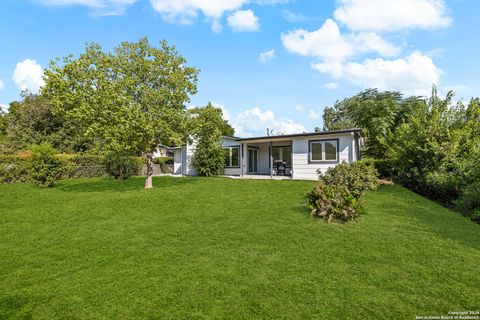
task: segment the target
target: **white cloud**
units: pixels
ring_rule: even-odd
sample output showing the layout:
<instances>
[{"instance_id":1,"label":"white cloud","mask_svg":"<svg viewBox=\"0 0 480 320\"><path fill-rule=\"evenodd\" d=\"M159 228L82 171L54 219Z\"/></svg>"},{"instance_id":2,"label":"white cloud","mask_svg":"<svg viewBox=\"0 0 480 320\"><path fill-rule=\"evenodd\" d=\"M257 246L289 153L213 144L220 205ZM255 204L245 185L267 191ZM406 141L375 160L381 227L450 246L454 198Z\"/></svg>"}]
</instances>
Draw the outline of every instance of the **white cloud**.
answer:
<instances>
[{"instance_id":1,"label":"white cloud","mask_svg":"<svg viewBox=\"0 0 480 320\"><path fill-rule=\"evenodd\" d=\"M288 51L305 56L317 57L330 62L341 62L349 58L362 53L374 52L384 56L392 56L399 53L400 49L391 44L386 42L378 35L372 32L344 35L342 35L339 27L336 22L328 18L318 30L310 32L303 29L295 30L281 35L281 39L284 46Z\"/></svg>"},{"instance_id":2,"label":"white cloud","mask_svg":"<svg viewBox=\"0 0 480 320\"><path fill-rule=\"evenodd\" d=\"M334 16L336 20L346 25L349 29L358 31L362 30L385 31L391 31L416 28L427 29L447 27L451 24L452 20L448 15L446 6L444 0L343 0L339 0L340 5L334 12Z\"/></svg>"},{"instance_id":3,"label":"white cloud","mask_svg":"<svg viewBox=\"0 0 480 320\"><path fill-rule=\"evenodd\" d=\"M382 90L398 90L404 92L405 94L424 95L429 93L433 84L438 84L442 72L434 63L430 57L418 51L417 51L405 57L393 60L386 60L381 58L373 59L367 59L360 63L354 62L350 62L332 67L327 63L313 63L312 68L322 73L329 73L338 79L343 78L354 84L367 88L373 87Z\"/></svg>"},{"instance_id":4,"label":"white cloud","mask_svg":"<svg viewBox=\"0 0 480 320\"><path fill-rule=\"evenodd\" d=\"M240 10L244 5L251 2L255 2L261 5L272 5L287 2L283 0L259 0L255 1L247 0L158 0L149 0L152 6L162 17L165 21L184 24L189 24L196 20L200 13L212 23L212 29L217 32L222 29L220 21L225 13L234 12L228 17L227 21L235 31L255 31L259 29L258 17L255 16L252 10Z\"/></svg>"},{"instance_id":5,"label":"white cloud","mask_svg":"<svg viewBox=\"0 0 480 320\"><path fill-rule=\"evenodd\" d=\"M290 119L286 118L278 119L271 110L262 110L259 108L254 108L246 110L235 115L233 115L221 104L213 104L217 107L221 108L224 114L224 119L229 121L230 124L234 127L236 136L245 137L257 136L262 135L266 135L266 129L268 128L273 130L274 134L282 134L301 133L306 131L304 126Z\"/></svg>"},{"instance_id":6,"label":"white cloud","mask_svg":"<svg viewBox=\"0 0 480 320\"><path fill-rule=\"evenodd\" d=\"M320 118L320 113L315 112L313 109L310 109L309 113L308 118L312 120L316 120Z\"/></svg>"},{"instance_id":7,"label":"white cloud","mask_svg":"<svg viewBox=\"0 0 480 320\"><path fill-rule=\"evenodd\" d=\"M228 25L236 32L255 31L259 31L259 19L255 15L252 10L248 9L249 10L237 10L227 18Z\"/></svg>"},{"instance_id":8,"label":"white cloud","mask_svg":"<svg viewBox=\"0 0 480 320\"><path fill-rule=\"evenodd\" d=\"M0 104L0 111L7 111L9 107L8 106L7 104L1 103Z\"/></svg>"},{"instance_id":9,"label":"white cloud","mask_svg":"<svg viewBox=\"0 0 480 320\"><path fill-rule=\"evenodd\" d=\"M0 90L3 90L5 86L4 82L2 82L4 81L0 79Z\"/></svg>"},{"instance_id":10,"label":"white cloud","mask_svg":"<svg viewBox=\"0 0 480 320\"><path fill-rule=\"evenodd\" d=\"M29 59L25 59L24 61L17 63L13 73L13 79L14 83L18 86L20 90L28 90L33 93L37 93L40 87L44 85L44 82L42 78L43 72L41 66L34 60Z\"/></svg>"},{"instance_id":11,"label":"white cloud","mask_svg":"<svg viewBox=\"0 0 480 320\"><path fill-rule=\"evenodd\" d=\"M98 15L119 15L123 14L128 6L134 4L138 0L35 0L42 4L48 6L65 6L76 5L85 6L93 9L94 13Z\"/></svg>"},{"instance_id":12,"label":"white cloud","mask_svg":"<svg viewBox=\"0 0 480 320\"><path fill-rule=\"evenodd\" d=\"M336 90L338 87L338 83L336 82L330 82L328 83L327 83L323 86L327 89L332 90Z\"/></svg>"},{"instance_id":13,"label":"white cloud","mask_svg":"<svg viewBox=\"0 0 480 320\"><path fill-rule=\"evenodd\" d=\"M304 108L302 104L301 106L299 103L299 105L295 105L294 108L297 112L303 112Z\"/></svg>"},{"instance_id":14,"label":"white cloud","mask_svg":"<svg viewBox=\"0 0 480 320\"><path fill-rule=\"evenodd\" d=\"M270 50L263 52L259 55L259 59L262 63L266 63L267 61L272 59L275 58L275 50L273 49L271 50Z\"/></svg>"}]
</instances>

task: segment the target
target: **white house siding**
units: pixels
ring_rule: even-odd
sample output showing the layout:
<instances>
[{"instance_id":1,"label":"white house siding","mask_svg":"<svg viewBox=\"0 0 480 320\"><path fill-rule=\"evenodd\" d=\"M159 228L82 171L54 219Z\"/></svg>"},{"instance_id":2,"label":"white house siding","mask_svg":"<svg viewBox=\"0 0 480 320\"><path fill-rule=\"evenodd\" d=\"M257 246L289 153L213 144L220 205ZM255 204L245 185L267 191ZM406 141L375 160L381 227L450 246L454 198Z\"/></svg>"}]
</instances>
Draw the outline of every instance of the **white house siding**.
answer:
<instances>
[{"instance_id":1,"label":"white house siding","mask_svg":"<svg viewBox=\"0 0 480 320\"><path fill-rule=\"evenodd\" d=\"M223 137L222 140L222 146L224 147L239 146L240 148L240 160L239 158L240 163L240 167L238 168L224 168L224 175L233 176L239 176L242 174L242 170L241 166L243 162L242 159L242 151L241 144L239 141L235 141L234 138L230 137Z\"/></svg>"},{"instance_id":2,"label":"white house siding","mask_svg":"<svg viewBox=\"0 0 480 320\"><path fill-rule=\"evenodd\" d=\"M292 158L293 173L292 177L295 179L309 179L314 180L318 179L317 170L320 169L323 173L330 167L332 167L343 161L350 163L356 160L355 157L353 146L355 142L354 136L349 134L345 135L326 135L315 137L301 137L292 139L293 144L292 146L293 160ZM336 163L309 163L309 141L314 140L327 140L330 139L339 139L339 161Z\"/></svg>"},{"instance_id":3,"label":"white house siding","mask_svg":"<svg viewBox=\"0 0 480 320\"><path fill-rule=\"evenodd\" d=\"M182 157L183 151L182 149L178 149L174 151L174 174L179 174L181 175L183 171L182 162Z\"/></svg>"},{"instance_id":4,"label":"white house siding","mask_svg":"<svg viewBox=\"0 0 480 320\"><path fill-rule=\"evenodd\" d=\"M196 172L191 163L193 154L194 154L196 146L196 141L191 142L193 143L187 143L186 148L184 151L184 156L182 160L183 166L184 164L183 173L184 175L188 175L192 176L196 175Z\"/></svg>"}]
</instances>

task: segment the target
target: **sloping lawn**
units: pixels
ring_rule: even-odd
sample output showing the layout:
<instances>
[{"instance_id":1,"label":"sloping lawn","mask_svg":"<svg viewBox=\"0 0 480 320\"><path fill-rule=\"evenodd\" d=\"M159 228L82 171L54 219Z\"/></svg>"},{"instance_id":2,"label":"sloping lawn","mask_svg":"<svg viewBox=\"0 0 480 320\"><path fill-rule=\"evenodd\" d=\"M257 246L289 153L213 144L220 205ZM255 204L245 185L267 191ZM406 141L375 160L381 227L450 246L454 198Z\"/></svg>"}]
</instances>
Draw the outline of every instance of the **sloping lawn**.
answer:
<instances>
[{"instance_id":1,"label":"sloping lawn","mask_svg":"<svg viewBox=\"0 0 480 320\"><path fill-rule=\"evenodd\" d=\"M347 225L332 225L310 218L303 205L303 193L313 187L313 182L297 181L260 181L217 178L163 178L155 180L156 189L144 191L142 177L119 182L108 179L75 180L62 182L51 190L42 190L28 184L0 185L0 318L69 319L99 319L230 318L241 319L264 318L303 319L415 319L415 315L439 315L454 311L480 310L480 226L399 186L383 186L365 196L366 213L359 222Z\"/></svg>"}]
</instances>

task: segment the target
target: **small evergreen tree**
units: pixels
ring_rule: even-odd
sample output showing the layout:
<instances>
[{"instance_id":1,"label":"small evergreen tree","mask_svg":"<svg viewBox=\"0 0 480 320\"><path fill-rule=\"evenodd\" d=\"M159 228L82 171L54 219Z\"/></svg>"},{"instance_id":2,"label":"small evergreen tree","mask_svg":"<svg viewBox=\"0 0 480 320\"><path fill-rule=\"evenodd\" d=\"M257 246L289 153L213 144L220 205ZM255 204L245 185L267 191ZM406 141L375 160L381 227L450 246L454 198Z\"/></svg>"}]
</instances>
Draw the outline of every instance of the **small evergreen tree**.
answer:
<instances>
[{"instance_id":1,"label":"small evergreen tree","mask_svg":"<svg viewBox=\"0 0 480 320\"><path fill-rule=\"evenodd\" d=\"M193 108L190 112L194 138L198 141L195 152L192 158L192 164L199 176L214 176L222 174L225 163L225 151L221 146L221 139L227 128L229 133L233 134L233 128L225 122L222 117L222 109L214 107L210 102L206 107L200 108Z\"/></svg>"}]
</instances>

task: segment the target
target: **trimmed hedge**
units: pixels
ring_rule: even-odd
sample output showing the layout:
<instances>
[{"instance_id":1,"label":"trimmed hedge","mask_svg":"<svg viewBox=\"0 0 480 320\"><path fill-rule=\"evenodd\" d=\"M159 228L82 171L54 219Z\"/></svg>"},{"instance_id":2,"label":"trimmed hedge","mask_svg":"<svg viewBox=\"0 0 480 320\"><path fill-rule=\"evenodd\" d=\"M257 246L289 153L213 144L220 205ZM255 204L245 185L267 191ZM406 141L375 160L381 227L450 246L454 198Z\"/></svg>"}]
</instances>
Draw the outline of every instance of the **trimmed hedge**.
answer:
<instances>
[{"instance_id":1,"label":"trimmed hedge","mask_svg":"<svg viewBox=\"0 0 480 320\"><path fill-rule=\"evenodd\" d=\"M54 155L62 161L69 163L70 169L68 173L61 178L87 178L108 176L105 164L105 157L96 155L61 154ZM32 182L32 156L31 152L25 152L17 155L0 155L0 183L28 182ZM141 164L146 161L140 157L135 157L135 161ZM141 166L139 165L138 171L135 175L141 175ZM164 171L162 167L162 172L168 173L167 164Z\"/></svg>"}]
</instances>

